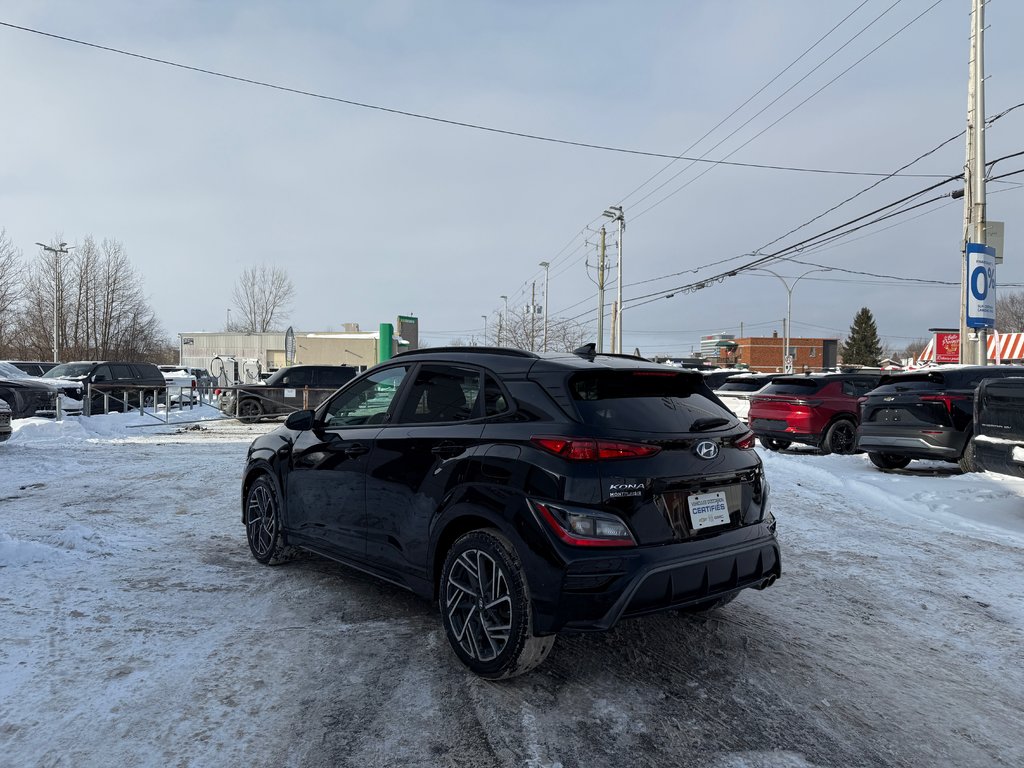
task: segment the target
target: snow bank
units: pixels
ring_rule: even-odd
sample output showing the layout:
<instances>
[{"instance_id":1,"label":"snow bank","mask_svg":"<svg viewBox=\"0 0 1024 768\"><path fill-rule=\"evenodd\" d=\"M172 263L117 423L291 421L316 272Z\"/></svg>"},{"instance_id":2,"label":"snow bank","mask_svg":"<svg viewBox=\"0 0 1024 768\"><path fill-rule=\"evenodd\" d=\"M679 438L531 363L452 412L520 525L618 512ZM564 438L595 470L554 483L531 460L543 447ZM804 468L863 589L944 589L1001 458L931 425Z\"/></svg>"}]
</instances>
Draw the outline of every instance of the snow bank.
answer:
<instances>
[{"instance_id":1,"label":"snow bank","mask_svg":"<svg viewBox=\"0 0 1024 768\"><path fill-rule=\"evenodd\" d=\"M209 405L201 405L190 409L172 410L165 423L165 413L148 411L143 415L135 411L127 413L114 413L91 416L67 416L61 421L43 418L16 419L12 423L13 433L8 443L15 445L43 444L73 440L112 440L132 438L147 434L171 433L179 431L183 426L193 422L218 420L225 417L218 409Z\"/></svg>"},{"instance_id":2,"label":"snow bank","mask_svg":"<svg viewBox=\"0 0 1024 768\"><path fill-rule=\"evenodd\" d=\"M16 539L0 532L0 568L14 566L21 566L52 561L61 558L63 553L60 549L37 542Z\"/></svg>"}]
</instances>

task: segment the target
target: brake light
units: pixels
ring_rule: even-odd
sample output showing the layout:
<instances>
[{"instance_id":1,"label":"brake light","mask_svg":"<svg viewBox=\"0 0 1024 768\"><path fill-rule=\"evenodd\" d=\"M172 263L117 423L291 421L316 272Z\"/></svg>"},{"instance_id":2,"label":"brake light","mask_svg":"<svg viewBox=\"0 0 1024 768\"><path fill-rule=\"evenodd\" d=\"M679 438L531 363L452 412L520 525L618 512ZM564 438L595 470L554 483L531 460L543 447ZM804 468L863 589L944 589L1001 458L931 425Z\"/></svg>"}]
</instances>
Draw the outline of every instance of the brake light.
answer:
<instances>
[{"instance_id":1,"label":"brake light","mask_svg":"<svg viewBox=\"0 0 1024 768\"><path fill-rule=\"evenodd\" d=\"M621 519L614 515L593 510L571 510L548 504L532 502L532 505L542 519L560 540L570 545L586 547L635 546L636 542L626 525Z\"/></svg>"},{"instance_id":2,"label":"brake light","mask_svg":"<svg viewBox=\"0 0 1024 768\"><path fill-rule=\"evenodd\" d=\"M732 445L737 448L742 449L753 449L755 442L755 434L751 431L747 431L746 433L732 440Z\"/></svg>"},{"instance_id":3,"label":"brake light","mask_svg":"<svg viewBox=\"0 0 1024 768\"><path fill-rule=\"evenodd\" d=\"M950 414L953 412L953 403L957 401L966 401L972 398L968 395L959 395L940 394L936 395L920 395L920 401L938 402L942 402Z\"/></svg>"},{"instance_id":4,"label":"brake light","mask_svg":"<svg viewBox=\"0 0 1024 768\"><path fill-rule=\"evenodd\" d=\"M546 436L535 436L531 438L531 443L553 454L572 461L609 460L648 457L657 454L661 449L657 446L640 443Z\"/></svg>"}]
</instances>

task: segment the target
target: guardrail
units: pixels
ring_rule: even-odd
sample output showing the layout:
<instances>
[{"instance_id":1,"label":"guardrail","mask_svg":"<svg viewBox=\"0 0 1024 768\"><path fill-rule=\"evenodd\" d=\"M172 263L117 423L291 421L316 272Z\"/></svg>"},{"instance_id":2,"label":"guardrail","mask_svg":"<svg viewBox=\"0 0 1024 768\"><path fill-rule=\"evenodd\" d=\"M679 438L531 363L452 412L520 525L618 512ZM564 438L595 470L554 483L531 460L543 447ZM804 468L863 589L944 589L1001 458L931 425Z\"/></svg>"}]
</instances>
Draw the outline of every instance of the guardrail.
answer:
<instances>
[{"instance_id":1,"label":"guardrail","mask_svg":"<svg viewBox=\"0 0 1024 768\"><path fill-rule=\"evenodd\" d=\"M206 391L190 387L158 387L143 385L105 384L90 384L86 385L86 391L83 403L83 415L88 416L94 415L93 400L102 397L102 410L94 413L109 414L112 400L117 406L116 410L120 412L139 411L140 415L149 415L166 423L170 412L176 406L183 411L187 405L189 411L198 404L214 404L212 390ZM164 419L159 419L158 410L163 395ZM62 418L60 398L57 398L57 419Z\"/></svg>"}]
</instances>

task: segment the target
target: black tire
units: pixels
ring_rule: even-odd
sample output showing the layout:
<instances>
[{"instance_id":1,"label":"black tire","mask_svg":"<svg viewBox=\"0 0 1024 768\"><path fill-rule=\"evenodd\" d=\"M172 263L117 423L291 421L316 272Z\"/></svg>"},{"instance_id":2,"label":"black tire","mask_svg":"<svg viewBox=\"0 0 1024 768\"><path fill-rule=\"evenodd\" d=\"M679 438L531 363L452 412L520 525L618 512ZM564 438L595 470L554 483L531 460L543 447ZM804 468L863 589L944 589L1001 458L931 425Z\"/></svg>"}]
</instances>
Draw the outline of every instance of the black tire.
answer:
<instances>
[{"instance_id":1,"label":"black tire","mask_svg":"<svg viewBox=\"0 0 1024 768\"><path fill-rule=\"evenodd\" d=\"M243 422L257 422L264 414L264 410L262 405L258 399L248 398L242 400L239 404L238 419Z\"/></svg>"},{"instance_id":2,"label":"black tire","mask_svg":"<svg viewBox=\"0 0 1024 768\"><path fill-rule=\"evenodd\" d=\"M773 451L779 451L784 450L791 445L790 441L773 438L762 437L764 438L758 438L763 446L767 449Z\"/></svg>"},{"instance_id":3,"label":"black tire","mask_svg":"<svg viewBox=\"0 0 1024 768\"><path fill-rule=\"evenodd\" d=\"M734 592L724 596L704 601L678 609L680 613L686 615L700 615L720 608L730 603L738 597L739 592Z\"/></svg>"},{"instance_id":4,"label":"black tire","mask_svg":"<svg viewBox=\"0 0 1024 768\"><path fill-rule=\"evenodd\" d=\"M963 473L972 473L981 471L981 467L977 464L976 458L975 447L972 439L968 439L962 454L957 462L960 468Z\"/></svg>"},{"instance_id":5,"label":"black tire","mask_svg":"<svg viewBox=\"0 0 1024 768\"><path fill-rule=\"evenodd\" d=\"M890 454L869 452L868 457L872 464L883 470L902 469L909 465L911 458Z\"/></svg>"},{"instance_id":6,"label":"black tire","mask_svg":"<svg viewBox=\"0 0 1024 768\"><path fill-rule=\"evenodd\" d=\"M294 558L295 550L286 544L282 530L280 504L275 485L269 476L262 475L251 483L246 493L244 512L244 518L247 538L250 550L254 558L259 562L266 565L276 565Z\"/></svg>"},{"instance_id":7,"label":"black tire","mask_svg":"<svg viewBox=\"0 0 1024 768\"><path fill-rule=\"evenodd\" d=\"M827 430L820 447L823 454L835 453L841 455L848 455L855 453L856 437L856 425L848 419L837 419Z\"/></svg>"},{"instance_id":8,"label":"black tire","mask_svg":"<svg viewBox=\"0 0 1024 768\"><path fill-rule=\"evenodd\" d=\"M554 644L555 636L538 637L533 634L531 597L520 560L512 543L495 529L473 531L460 537L448 552L442 570L439 589L439 603L444 629L452 648L461 661L475 674L488 679L506 679L528 672L544 661Z\"/></svg>"}]
</instances>

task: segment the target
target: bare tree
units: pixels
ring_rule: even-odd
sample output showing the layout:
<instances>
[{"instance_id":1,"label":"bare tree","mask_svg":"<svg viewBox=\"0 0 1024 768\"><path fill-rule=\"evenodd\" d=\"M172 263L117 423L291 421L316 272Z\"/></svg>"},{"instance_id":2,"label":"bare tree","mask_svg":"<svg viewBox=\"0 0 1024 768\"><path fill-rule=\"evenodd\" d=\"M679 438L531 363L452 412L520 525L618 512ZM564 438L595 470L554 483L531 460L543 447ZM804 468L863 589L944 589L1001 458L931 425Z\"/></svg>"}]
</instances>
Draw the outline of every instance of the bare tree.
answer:
<instances>
[{"instance_id":1,"label":"bare tree","mask_svg":"<svg viewBox=\"0 0 1024 768\"><path fill-rule=\"evenodd\" d=\"M526 308L517 310L509 310L507 320L499 312L487 325L487 336L486 343L540 352L543 348L544 315L531 315ZM568 352L581 346L584 340L584 327L575 321L561 318L548 318L547 347L548 351Z\"/></svg>"},{"instance_id":2,"label":"bare tree","mask_svg":"<svg viewBox=\"0 0 1024 768\"><path fill-rule=\"evenodd\" d=\"M998 298L996 304L996 329L1001 332L1024 332L1024 291L1006 293Z\"/></svg>"},{"instance_id":3,"label":"bare tree","mask_svg":"<svg viewBox=\"0 0 1024 768\"><path fill-rule=\"evenodd\" d=\"M275 266L269 266L261 264L244 270L236 282L232 297L240 318L232 322L233 330L255 333L260 333L273 330L287 319L290 305L294 298L295 289L285 270Z\"/></svg>"},{"instance_id":4,"label":"bare tree","mask_svg":"<svg viewBox=\"0 0 1024 768\"><path fill-rule=\"evenodd\" d=\"M0 352L5 356L11 353L9 346L14 335L17 312L22 290L21 269L21 252L15 248L4 229L0 229Z\"/></svg>"},{"instance_id":5,"label":"bare tree","mask_svg":"<svg viewBox=\"0 0 1024 768\"><path fill-rule=\"evenodd\" d=\"M98 246L91 236L60 259L60 290L57 296L58 334L61 358L65 360L90 359L151 360L162 355L168 342L159 322L144 293L142 281L129 260L123 244L115 240L105 239ZM54 288L57 264L55 254L46 251L28 272L25 288L25 300L19 317L17 355L30 358L49 359L53 353Z\"/></svg>"}]
</instances>

